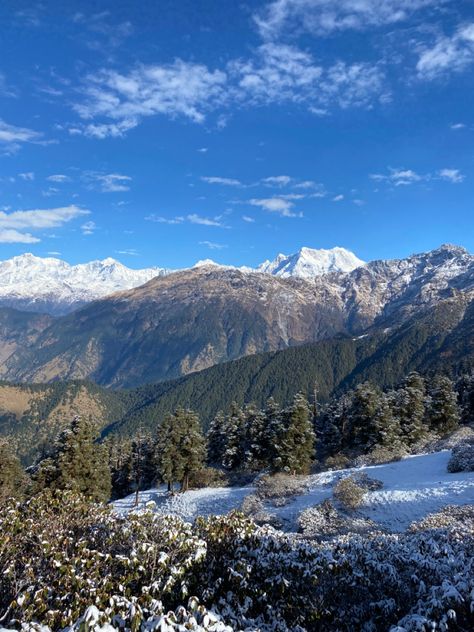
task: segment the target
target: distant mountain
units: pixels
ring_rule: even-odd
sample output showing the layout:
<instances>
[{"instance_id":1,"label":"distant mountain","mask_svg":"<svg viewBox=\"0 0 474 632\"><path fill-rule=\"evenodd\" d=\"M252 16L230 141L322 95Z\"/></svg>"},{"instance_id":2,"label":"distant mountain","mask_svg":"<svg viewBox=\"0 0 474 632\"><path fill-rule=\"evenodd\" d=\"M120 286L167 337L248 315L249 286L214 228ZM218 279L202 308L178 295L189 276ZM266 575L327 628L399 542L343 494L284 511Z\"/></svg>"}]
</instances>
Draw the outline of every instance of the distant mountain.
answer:
<instances>
[{"instance_id":1,"label":"distant mountain","mask_svg":"<svg viewBox=\"0 0 474 632\"><path fill-rule=\"evenodd\" d=\"M89 379L104 385L130 387L154 381L171 379L243 356L316 342L340 335L356 337L387 329L393 334L408 323L422 319L433 308L449 299L456 299L463 310L469 311L474 295L474 257L462 248L446 245L436 250L399 260L372 262L348 272L334 272L308 279L293 277L287 278L208 265L155 278L138 288L115 294L48 323L29 340L22 338L9 356L5 350L0 367L0 376L6 380L46 382L59 379ZM462 345L462 338L458 338L456 345Z\"/></svg>"},{"instance_id":2,"label":"distant mountain","mask_svg":"<svg viewBox=\"0 0 474 632\"><path fill-rule=\"evenodd\" d=\"M287 256L280 253L275 260L262 263L257 269L260 272L271 274L275 276L286 277L299 277L309 279L332 272L349 272L366 264L347 249L338 247L328 250L321 249L317 250L303 247L295 254Z\"/></svg>"},{"instance_id":3,"label":"distant mountain","mask_svg":"<svg viewBox=\"0 0 474 632\"><path fill-rule=\"evenodd\" d=\"M168 270L161 268L152 268L137 270L128 268L112 258L72 266L58 258L41 258L27 253L5 261L0 262L0 305L27 311L44 312L56 315L64 314L117 291L134 288L157 276L167 274Z\"/></svg>"},{"instance_id":4,"label":"distant mountain","mask_svg":"<svg viewBox=\"0 0 474 632\"><path fill-rule=\"evenodd\" d=\"M398 327L378 327L361 336L339 336L319 342L267 353L251 355L173 380L142 386L133 390L115 391L84 382L55 383L39 385L0 384L0 436L8 435L22 458L28 463L43 450L76 414L91 415L105 432L132 435L140 428L155 433L165 415L180 406L190 407L198 412L205 428L219 409L228 410L233 401L243 404L253 402L262 407L270 395L285 406L298 391L305 392L311 400L316 385L320 402L367 379L384 388L395 387L412 369L424 374L439 372L451 374L468 373L474 369L474 302L462 292L428 307L422 314L415 313Z\"/></svg>"},{"instance_id":5,"label":"distant mountain","mask_svg":"<svg viewBox=\"0 0 474 632\"><path fill-rule=\"evenodd\" d=\"M112 258L75 265L71 265L57 258L41 258L27 253L0 263L0 307L11 307L22 310L60 315L67 314L95 300L103 298L116 292L135 288L158 276L164 276L176 271L159 267L140 269L130 269ZM342 248L335 248L331 250L314 250L303 247L299 252L288 257L281 255L273 262L265 262L256 269L245 267L237 268L243 272L260 272L277 276L311 278L328 272L349 271L363 264L354 254ZM232 266L224 266L209 260L204 260L197 263L193 268L211 266L221 269L238 269Z\"/></svg>"}]
</instances>

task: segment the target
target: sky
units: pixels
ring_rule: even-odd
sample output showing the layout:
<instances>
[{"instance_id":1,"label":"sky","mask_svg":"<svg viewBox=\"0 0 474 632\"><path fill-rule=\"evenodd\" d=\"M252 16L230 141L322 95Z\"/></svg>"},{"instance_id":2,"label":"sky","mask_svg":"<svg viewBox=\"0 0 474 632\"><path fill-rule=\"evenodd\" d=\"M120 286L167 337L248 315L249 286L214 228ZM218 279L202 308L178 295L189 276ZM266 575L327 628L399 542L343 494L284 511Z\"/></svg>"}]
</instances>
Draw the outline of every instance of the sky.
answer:
<instances>
[{"instance_id":1,"label":"sky","mask_svg":"<svg viewBox=\"0 0 474 632\"><path fill-rule=\"evenodd\" d=\"M184 267L206 258L233 265L255 265L281 252L291 254L303 246L315 248L347 247L364 260L402 257L453 242L474 252L473 208L474 178L474 2L458 0L179 0L61 0L3 0L0 11L0 260L29 251L38 256L56 256L72 263L112 257L134 268L149 266Z\"/></svg>"}]
</instances>

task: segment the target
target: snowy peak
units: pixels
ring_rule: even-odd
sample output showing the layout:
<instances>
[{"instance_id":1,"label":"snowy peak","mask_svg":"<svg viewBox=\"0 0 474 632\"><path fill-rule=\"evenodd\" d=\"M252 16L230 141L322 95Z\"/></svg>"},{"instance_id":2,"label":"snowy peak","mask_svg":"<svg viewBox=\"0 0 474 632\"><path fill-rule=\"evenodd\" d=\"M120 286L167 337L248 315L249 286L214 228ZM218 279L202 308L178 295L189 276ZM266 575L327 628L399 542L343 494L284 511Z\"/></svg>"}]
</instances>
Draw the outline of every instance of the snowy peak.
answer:
<instances>
[{"instance_id":1,"label":"snowy peak","mask_svg":"<svg viewBox=\"0 0 474 632\"><path fill-rule=\"evenodd\" d=\"M297 253L287 256L280 253L274 261L266 261L258 267L258 271L282 277L289 277L294 276L304 278L312 278L333 272L350 272L355 269L366 264L353 253L345 248L337 247L330 249L314 249L303 247Z\"/></svg>"}]
</instances>

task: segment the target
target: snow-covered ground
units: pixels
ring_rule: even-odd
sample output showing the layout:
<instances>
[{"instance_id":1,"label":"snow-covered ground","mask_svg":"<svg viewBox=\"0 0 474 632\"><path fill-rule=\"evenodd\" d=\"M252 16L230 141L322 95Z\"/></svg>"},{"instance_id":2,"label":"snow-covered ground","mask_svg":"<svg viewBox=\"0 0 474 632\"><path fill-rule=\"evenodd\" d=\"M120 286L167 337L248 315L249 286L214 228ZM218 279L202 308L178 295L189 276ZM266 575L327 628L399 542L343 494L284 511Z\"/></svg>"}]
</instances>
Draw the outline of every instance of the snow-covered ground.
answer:
<instances>
[{"instance_id":1,"label":"snow-covered ground","mask_svg":"<svg viewBox=\"0 0 474 632\"><path fill-rule=\"evenodd\" d=\"M269 507L270 512L279 517L288 528L295 528L296 519L301 511L331 497L333 484L340 478L355 473L366 472L368 476L381 480L384 484L383 490L367 492L363 506L358 513L393 531L402 531L412 522L449 504L474 504L474 473L448 473L447 467L451 451L445 451L408 457L399 462L316 474L308 477L308 491L296 497L285 506L277 508ZM244 497L254 492L252 487L230 488L210 488L195 490L169 497L164 486L139 493L139 510L152 500L155 504L156 511L165 514L169 513L176 514L187 520L192 520L199 515L221 515L240 506ZM131 495L114 503L117 512L123 513L134 509L135 496Z\"/></svg>"}]
</instances>

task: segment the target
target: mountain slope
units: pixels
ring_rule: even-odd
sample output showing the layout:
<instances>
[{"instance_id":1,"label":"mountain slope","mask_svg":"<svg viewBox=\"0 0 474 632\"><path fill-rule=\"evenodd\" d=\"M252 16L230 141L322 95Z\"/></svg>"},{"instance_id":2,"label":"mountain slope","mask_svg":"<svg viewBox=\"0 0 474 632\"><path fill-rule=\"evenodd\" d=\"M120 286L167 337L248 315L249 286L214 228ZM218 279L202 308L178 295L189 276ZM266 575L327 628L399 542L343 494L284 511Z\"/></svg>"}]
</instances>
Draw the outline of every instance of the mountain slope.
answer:
<instances>
[{"instance_id":1,"label":"mountain slope","mask_svg":"<svg viewBox=\"0 0 474 632\"><path fill-rule=\"evenodd\" d=\"M170 379L250 354L276 350L331 338L337 335L355 336L392 327L394 332L415 316L421 318L442 301L458 297L467 310L472 300L474 285L474 257L461 248L446 246L437 250L403 260L372 262L349 273L332 273L311 279L285 278L205 265L194 269L156 278L138 288L113 295L66 316L56 319L38 335L35 341L1 367L3 377L12 381L30 381L45 382L58 379L89 379L108 386L131 387L153 381Z\"/></svg>"}]
</instances>

